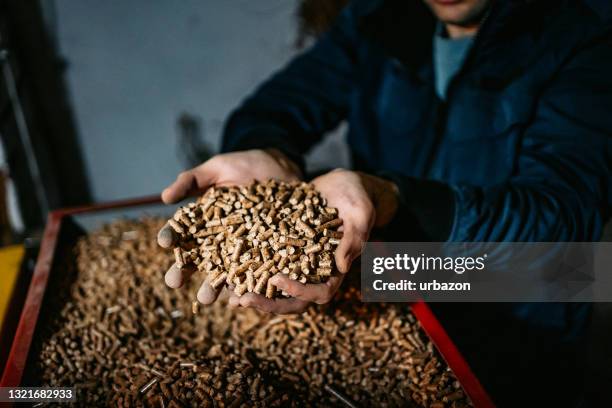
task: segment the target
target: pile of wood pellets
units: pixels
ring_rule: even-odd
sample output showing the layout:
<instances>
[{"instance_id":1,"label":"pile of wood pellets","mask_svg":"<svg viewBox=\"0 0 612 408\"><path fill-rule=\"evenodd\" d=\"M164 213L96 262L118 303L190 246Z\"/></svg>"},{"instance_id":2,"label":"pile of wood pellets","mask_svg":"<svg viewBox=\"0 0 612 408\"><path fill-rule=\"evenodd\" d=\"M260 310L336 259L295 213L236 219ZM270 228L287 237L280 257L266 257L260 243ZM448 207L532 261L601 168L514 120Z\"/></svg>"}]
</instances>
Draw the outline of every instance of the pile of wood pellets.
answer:
<instances>
[{"instance_id":1,"label":"pile of wood pellets","mask_svg":"<svg viewBox=\"0 0 612 408\"><path fill-rule=\"evenodd\" d=\"M313 306L301 315L281 316L262 314L251 309L231 309L221 300L195 314L191 313L191 303L198 285L194 279L181 290L171 290L163 285L163 274L174 261L172 255L157 248L156 233L165 221L150 218L137 221L117 221L79 239L70 262L53 278L72 276L69 288L57 293L52 299L66 297L48 317L45 330L37 334L39 358L36 370L45 386L75 386L79 406L156 407L196 407L346 406L337 395L357 407L381 406L465 407L471 405L453 374L438 355L406 305L366 304L359 302L357 290L345 282L336 299L326 306Z\"/></svg>"},{"instance_id":2,"label":"pile of wood pellets","mask_svg":"<svg viewBox=\"0 0 612 408\"><path fill-rule=\"evenodd\" d=\"M262 294L269 298L287 295L278 292L268 279L276 273L282 273L302 283L324 283L334 271L334 251L343 235L337 229L342 223L335 208L327 207L325 201L311 184L299 181L288 183L271 179L264 183L256 182L240 187L212 187L195 202L179 208L168 223L176 235L174 253L177 267L193 266L206 273L208 280L215 289L225 285L230 286L239 297L246 292Z\"/></svg>"}]
</instances>

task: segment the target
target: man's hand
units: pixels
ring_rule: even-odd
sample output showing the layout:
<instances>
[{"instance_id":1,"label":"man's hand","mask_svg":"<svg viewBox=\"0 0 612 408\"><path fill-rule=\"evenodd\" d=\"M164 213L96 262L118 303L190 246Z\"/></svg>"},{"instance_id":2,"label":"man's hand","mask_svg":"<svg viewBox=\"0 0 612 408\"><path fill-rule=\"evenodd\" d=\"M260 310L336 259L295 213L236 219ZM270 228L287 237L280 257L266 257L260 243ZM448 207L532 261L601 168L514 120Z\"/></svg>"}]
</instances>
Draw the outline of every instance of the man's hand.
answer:
<instances>
[{"instance_id":1,"label":"man's hand","mask_svg":"<svg viewBox=\"0 0 612 408\"><path fill-rule=\"evenodd\" d=\"M248 183L254 180L266 181L269 177L285 181L299 180L301 176L299 168L278 150L270 149L268 150L252 150L222 154L215 156L197 167L179 174L176 180L162 192L161 196L164 203L168 204L175 203L190 195L204 191L214 185L239 185Z\"/></svg>"},{"instance_id":2,"label":"man's hand","mask_svg":"<svg viewBox=\"0 0 612 408\"><path fill-rule=\"evenodd\" d=\"M302 312L311 301L318 304L328 303L333 297L354 260L361 254L363 244L368 238L371 230L374 226L381 227L389 223L398 209L397 186L391 182L380 178L362 173L339 169L314 179L312 182L326 200L329 206L337 208L343 223L342 227L344 235L335 253L336 264L341 274L333 277L326 283L318 284L304 284L291 280L283 274L275 274L271 279L273 285L289 294L291 298L270 300L263 296L251 293L245 294L239 297L231 293L229 302L231 306L253 307L266 312L286 314Z\"/></svg>"},{"instance_id":3,"label":"man's hand","mask_svg":"<svg viewBox=\"0 0 612 408\"><path fill-rule=\"evenodd\" d=\"M338 209L339 216L343 221L342 228L344 235L335 253L336 264L340 272L344 273L348 272L353 261L361 254L363 243L367 241L373 226L382 227L388 224L396 213L398 205L398 189L395 184L387 180L360 172L337 169L311 181L327 201L327 205Z\"/></svg>"},{"instance_id":4,"label":"man's hand","mask_svg":"<svg viewBox=\"0 0 612 408\"><path fill-rule=\"evenodd\" d=\"M164 203L169 204L177 202L189 195L204 191L213 185L238 185L250 183L253 179L264 181L270 178L286 181L298 180L302 176L298 167L279 151L274 149L267 150L253 150L217 155L199 166L187 171L180 173L175 181L163 191L161 196ZM179 268L175 263L167 272L165 276L166 284L173 288L180 288L193 272L190 266ZM170 248L175 244L177 237L173 229L167 223L158 233L158 244L165 248ZM216 300L219 291L212 288L206 280L200 288L197 296L199 301L204 304L211 304Z\"/></svg>"}]
</instances>

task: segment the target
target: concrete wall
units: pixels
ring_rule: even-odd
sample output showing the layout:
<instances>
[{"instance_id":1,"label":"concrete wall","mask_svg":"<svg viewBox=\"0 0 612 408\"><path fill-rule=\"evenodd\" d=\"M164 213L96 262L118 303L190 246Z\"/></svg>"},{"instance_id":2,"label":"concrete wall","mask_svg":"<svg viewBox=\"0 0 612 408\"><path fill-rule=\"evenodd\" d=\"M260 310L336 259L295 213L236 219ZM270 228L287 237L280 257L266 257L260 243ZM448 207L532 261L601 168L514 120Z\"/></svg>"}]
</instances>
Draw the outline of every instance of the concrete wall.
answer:
<instances>
[{"instance_id":1,"label":"concrete wall","mask_svg":"<svg viewBox=\"0 0 612 408\"><path fill-rule=\"evenodd\" d=\"M294 9L298 2L283 0L180 0L104 0L41 0L48 11L61 53L68 62L67 79L94 198L100 201L157 193L188 165L180 159L177 146L177 117L185 111L201 118L206 139L214 149L218 148L222 124L229 111L264 78L284 64L294 53L295 24ZM324 154L317 154L317 163L325 162Z\"/></svg>"}]
</instances>

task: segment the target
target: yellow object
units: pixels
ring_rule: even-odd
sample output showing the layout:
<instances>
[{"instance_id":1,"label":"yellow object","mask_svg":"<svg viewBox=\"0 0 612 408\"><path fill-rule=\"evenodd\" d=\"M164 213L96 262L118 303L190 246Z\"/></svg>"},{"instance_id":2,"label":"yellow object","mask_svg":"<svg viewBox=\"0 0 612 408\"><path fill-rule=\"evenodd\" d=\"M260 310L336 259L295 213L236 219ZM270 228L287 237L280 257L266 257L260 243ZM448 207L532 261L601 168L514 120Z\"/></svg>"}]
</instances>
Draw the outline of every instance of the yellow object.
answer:
<instances>
[{"instance_id":1,"label":"yellow object","mask_svg":"<svg viewBox=\"0 0 612 408\"><path fill-rule=\"evenodd\" d=\"M21 263L24 253L24 247L20 245L7 246L9 247L0 248L0 326L1 328L5 317L5 313L9 303L20 269Z\"/></svg>"}]
</instances>

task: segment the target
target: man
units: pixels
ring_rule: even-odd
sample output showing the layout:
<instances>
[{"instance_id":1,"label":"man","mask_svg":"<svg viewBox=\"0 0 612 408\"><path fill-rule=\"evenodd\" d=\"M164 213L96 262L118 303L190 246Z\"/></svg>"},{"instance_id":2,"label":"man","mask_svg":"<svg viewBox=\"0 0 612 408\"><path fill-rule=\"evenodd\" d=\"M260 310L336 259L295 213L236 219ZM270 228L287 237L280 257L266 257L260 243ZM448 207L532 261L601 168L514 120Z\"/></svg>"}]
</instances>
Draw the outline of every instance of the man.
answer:
<instances>
[{"instance_id":1,"label":"man","mask_svg":"<svg viewBox=\"0 0 612 408\"><path fill-rule=\"evenodd\" d=\"M314 46L262 85L228 119L223 142L224 153L183 174L161 194L166 203L176 202L190 191L216 184L233 184L272 177L289 180L303 177L302 154L342 120L349 121L348 137L355 170L336 170L312 180L329 202L338 209L346 231L336 254L338 269L346 274L374 226L383 228L389 241L597 241L610 211L610 138L612 131L612 41L610 16L612 9L605 1L535 0L380 0L352 1L333 26ZM540 330L545 332L537 340L553 338L562 354L567 340L574 346L584 331L588 310L584 305L538 304L474 305L473 309L491 313L474 319L486 325L505 320L520 333L518 341L532 341L522 335ZM341 277L320 285L304 285L276 275L272 283L294 296L290 299L270 300L254 294L230 298L230 304L280 313L299 312L310 302L326 303L338 288ZM190 272L172 267L165 277L170 287L180 287ZM205 281L197 296L202 303L212 303L217 295ZM465 309L456 308L454 313L465 318ZM502 329L497 338L509 337Z\"/></svg>"}]
</instances>

